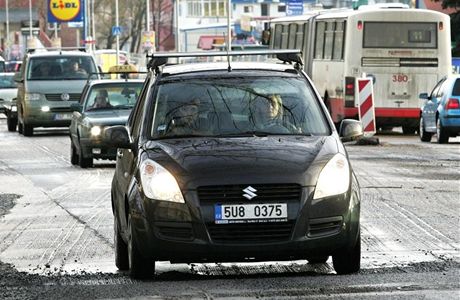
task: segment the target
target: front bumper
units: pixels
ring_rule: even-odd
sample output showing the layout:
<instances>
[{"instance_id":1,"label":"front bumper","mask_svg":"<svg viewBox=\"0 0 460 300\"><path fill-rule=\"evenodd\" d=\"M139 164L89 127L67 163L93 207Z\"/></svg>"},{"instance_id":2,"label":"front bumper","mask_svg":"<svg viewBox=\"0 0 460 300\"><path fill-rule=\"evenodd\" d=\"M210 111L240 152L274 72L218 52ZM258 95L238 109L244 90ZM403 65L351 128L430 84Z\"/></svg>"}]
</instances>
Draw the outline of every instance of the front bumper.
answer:
<instances>
[{"instance_id":1,"label":"front bumper","mask_svg":"<svg viewBox=\"0 0 460 300\"><path fill-rule=\"evenodd\" d=\"M80 149L84 156L88 158L94 158L116 160L117 148L111 147L97 138L80 138Z\"/></svg>"},{"instance_id":2,"label":"front bumper","mask_svg":"<svg viewBox=\"0 0 460 300\"><path fill-rule=\"evenodd\" d=\"M68 127L71 122L72 112L69 108L65 107L63 108L53 108L49 111L43 111L39 108L30 108L26 111L25 111L23 116L25 124L35 127Z\"/></svg>"},{"instance_id":3,"label":"front bumper","mask_svg":"<svg viewBox=\"0 0 460 300\"><path fill-rule=\"evenodd\" d=\"M312 204L311 198L313 193L310 188L304 188L304 196L309 195L308 200L296 202L288 201L288 222L252 224L215 224L213 214L213 207L201 204L192 191L186 194L187 204L179 204L138 198L138 210L132 211L132 224L135 229L135 241L141 254L146 258L152 258L156 260L168 260L172 262L214 262L284 260L305 259L309 257L331 255L341 249L354 245L359 231L359 220L360 208L359 199L352 199L351 192L346 194L327 198Z\"/></svg>"}]
</instances>

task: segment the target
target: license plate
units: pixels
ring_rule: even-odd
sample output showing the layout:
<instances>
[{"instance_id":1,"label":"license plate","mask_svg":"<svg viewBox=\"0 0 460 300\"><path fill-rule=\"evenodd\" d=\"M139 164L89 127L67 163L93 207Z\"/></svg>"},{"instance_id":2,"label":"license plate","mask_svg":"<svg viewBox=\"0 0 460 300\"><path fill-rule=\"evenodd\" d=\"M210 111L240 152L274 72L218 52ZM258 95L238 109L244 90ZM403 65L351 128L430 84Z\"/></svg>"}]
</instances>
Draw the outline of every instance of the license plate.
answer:
<instances>
[{"instance_id":1,"label":"license plate","mask_svg":"<svg viewBox=\"0 0 460 300\"><path fill-rule=\"evenodd\" d=\"M215 224L240 223L251 223L274 222L282 222L287 221L287 203L273 203L271 204L244 204L222 205L215 205Z\"/></svg>"},{"instance_id":2,"label":"license plate","mask_svg":"<svg viewBox=\"0 0 460 300\"><path fill-rule=\"evenodd\" d=\"M70 113L57 113L59 114L55 114L54 119L57 120L70 120L72 118L72 114Z\"/></svg>"}]
</instances>

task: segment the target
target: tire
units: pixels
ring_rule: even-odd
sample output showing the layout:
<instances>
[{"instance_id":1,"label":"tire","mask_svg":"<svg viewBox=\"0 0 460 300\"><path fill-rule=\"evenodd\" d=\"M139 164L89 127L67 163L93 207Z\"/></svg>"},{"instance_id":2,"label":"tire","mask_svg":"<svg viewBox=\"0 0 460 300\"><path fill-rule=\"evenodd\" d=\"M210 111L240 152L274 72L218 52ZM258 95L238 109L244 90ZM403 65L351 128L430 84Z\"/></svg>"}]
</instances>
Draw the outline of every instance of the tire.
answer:
<instances>
[{"instance_id":1,"label":"tire","mask_svg":"<svg viewBox=\"0 0 460 300\"><path fill-rule=\"evenodd\" d=\"M16 130L18 121L17 118L12 118L8 116L7 119L7 123L8 131L13 132L17 131Z\"/></svg>"},{"instance_id":2,"label":"tire","mask_svg":"<svg viewBox=\"0 0 460 300\"><path fill-rule=\"evenodd\" d=\"M419 132L420 140L423 142L430 142L433 134L434 133L426 132L424 126L424 122L423 117L420 117L420 125Z\"/></svg>"},{"instance_id":3,"label":"tire","mask_svg":"<svg viewBox=\"0 0 460 300\"><path fill-rule=\"evenodd\" d=\"M449 136L445 129L442 125L440 118L438 118L437 123L437 142L440 144L448 143L449 137Z\"/></svg>"},{"instance_id":4,"label":"tire","mask_svg":"<svg viewBox=\"0 0 460 300\"><path fill-rule=\"evenodd\" d=\"M132 225L131 214L128 217L128 228L129 234L128 247L129 272L131 277L137 279L141 279L152 278L154 274L155 270L155 262L152 260L146 259L142 257L138 249L137 239L135 230Z\"/></svg>"},{"instance_id":5,"label":"tire","mask_svg":"<svg viewBox=\"0 0 460 300\"><path fill-rule=\"evenodd\" d=\"M23 126L23 135L26 136L33 136L33 130L34 130L33 126L25 124Z\"/></svg>"},{"instance_id":6,"label":"tire","mask_svg":"<svg viewBox=\"0 0 460 300\"><path fill-rule=\"evenodd\" d=\"M358 272L360 270L361 248L361 244L360 233L358 233L358 237L355 244L352 248L346 248L341 250L332 256L333 265L336 272L339 275L349 274Z\"/></svg>"},{"instance_id":7,"label":"tire","mask_svg":"<svg viewBox=\"0 0 460 300\"><path fill-rule=\"evenodd\" d=\"M71 139L71 151L70 149L71 158L70 160L72 165L77 165L79 162L79 156L78 156L76 148Z\"/></svg>"},{"instance_id":8,"label":"tire","mask_svg":"<svg viewBox=\"0 0 460 300\"><path fill-rule=\"evenodd\" d=\"M119 270L123 271L128 270L129 270L129 265L128 248L127 244L123 240L119 231L118 221L116 216L114 216L114 236L115 258L115 264Z\"/></svg>"},{"instance_id":9,"label":"tire","mask_svg":"<svg viewBox=\"0 0 460 300\"><path fill-rule=\"evenodd\" d=\"M328 261L329 256L317 256L308 258L307 259L310 264L319 264L326 263L327 259Z\"/></svg>"},{"instance_id":10,"label":"tire","mask_svg":"<svg viewBox=\"0 0 460 300\"><path fill-rule=\"evenodd\" d=\"M19 134L23 134L23 124L19 122L18 123L18 132Z\"/></svg>"},{"instance_id":11,"label":"tire","mask_svg":"<svg viewBox=\"0 0 460 300\"><path fill-rule=\"evenodd\" d=\"M88 158L83 155L83 153L80 153L78 156L78 163L81 168L91 168L93 165L93 160L92 158Z\"/></svg>"}]
</instances>

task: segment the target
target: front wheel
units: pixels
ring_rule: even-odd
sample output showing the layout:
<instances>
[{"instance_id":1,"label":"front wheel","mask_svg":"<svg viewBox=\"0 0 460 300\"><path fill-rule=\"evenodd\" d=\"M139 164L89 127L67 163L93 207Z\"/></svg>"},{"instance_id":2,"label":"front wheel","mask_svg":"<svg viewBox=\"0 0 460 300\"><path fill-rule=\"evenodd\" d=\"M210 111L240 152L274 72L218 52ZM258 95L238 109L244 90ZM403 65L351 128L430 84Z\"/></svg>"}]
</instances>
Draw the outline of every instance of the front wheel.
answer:
<instances>
[{"instance_id":1,"label":"front wheel","mask_svg":"<svg viewBox=\"0 0 460 300\"><path fill-rule=\"evenodd\" d=\"M80 153L78 156L78 162L80 167L83 168L91 168L93 165L93 158L91 157L89 158L84 156L83 153Z\"/></svg>"},{"instance_id":2,"label":"front wheel","mask_svg":"<svg viewBox=\"0 0 460 300\"><path fill-rule=\"evenodd\" d=\"M30 125L24 124L23 125L23 135L26 136L33 136L34 127Z\"/></svg>"},{"instance_id":3,"label":"front wheel","mask_svg":"<svg viewBox=\"0 0 460 300\"><path fill-rule=\"evenodd\" d=\"M129 269L128 247L127 245L122 238L122 237L119 230L118 222L116 216L114 216L114 236L115 258L115 265L116 265L118 269L123 271Z\"/></svg>"},{"instance_id":4,"label":"front wheel","mask_svg":"<svg viewBox=\"0 0 460 300\"><path fill-rule=\"evenodd\" d=\"M412 135L416 133L417 129L416 127L408 126L402 126L403 134Z\"/></svg>"},{"instance_id":5,"label":"front wheel","mask_svg":"<svg viewBox=\"0 0 460 300\"><path fill-rule=\"evenodd\" d=\"M7 119L7 123L8 131L13 132L17 131L16 130L17 125L18 121L17 118L13 118L8 115Z\"/></svg>"},{"instance_id":6,"label":"front wheel","mask_svg":"<svg viewBox=\"0 0 460 300\"><path fill-rule=\"evenodd\" d=\"M423 142L430 142L433 134L429 132L425 131L424 124L424 122L423 117L420 117L420 125L419 132L420 140Z\"/></svg>"},{"instance_id":7,"label":"front wheel","mask_svg":"<svg viewBox=\"0 0 460 300\"><path fill-rule=\"evenodd\" d=\"M71 152L70 150L71 154L71 164L73 165L77 165L79 162L79 156L78 156L76 148L74 144L71 139Z\"/></svg>"},{"instance_id":8,"label":"front wheel","mask_svg":"<svg viewBox=\"0 0 460 300\"><path fill-rule=\"evenodd\" d=\"M352 248L345 248L339 251L332 256L333 264L335 271L340 275L349 274L357 272L360 270L361 248L361 244L360 233L358 233L358 237L355 244Z\"/></svg>"},{"instance_id":9,"label":"front wheel","mask_svg":"<svg viewBox=\"0 0 460 300\"><path fill-rule=\"evenodd\" d=\"M132 278L138 279L142 279L149 278L153 277L155 269L155 261L143 258L138 249L138 240L137 240L135 228L133 228L131 213L128 218L128 229L129 233L128 248L129 271Z\"/></svg>"},{"instance_id":10,"label":"front wheel","mask_svg":"<svg viewBox=\"0 0 460 300\"><path fill-rule=\"evenodd\" d=\"M440 118L438 118L437 123L437 141L439 144L443 144L448 142L449 138L449 136L446 130L442 125Z\"/></svg>"}]
</instances>

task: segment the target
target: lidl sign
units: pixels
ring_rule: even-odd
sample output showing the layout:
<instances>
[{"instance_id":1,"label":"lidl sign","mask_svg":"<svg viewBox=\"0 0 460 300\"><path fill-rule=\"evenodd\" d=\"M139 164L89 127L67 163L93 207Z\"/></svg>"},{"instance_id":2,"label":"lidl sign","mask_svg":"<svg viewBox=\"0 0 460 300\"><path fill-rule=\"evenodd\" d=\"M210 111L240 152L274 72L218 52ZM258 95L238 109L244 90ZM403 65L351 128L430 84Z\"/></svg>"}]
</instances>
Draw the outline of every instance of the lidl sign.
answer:
<instances>
[{"instance_id":1,"label":"lidl sign","mask_svg":"<svg viewBox=\"0 0 460 300\"><path fill-rule=\"evenodd\" d=\"M83 14L84 0L48 0L48 22L51 23L76 22L81 22L83 18L82 19Z\"/></svg>"}]
</instances>

